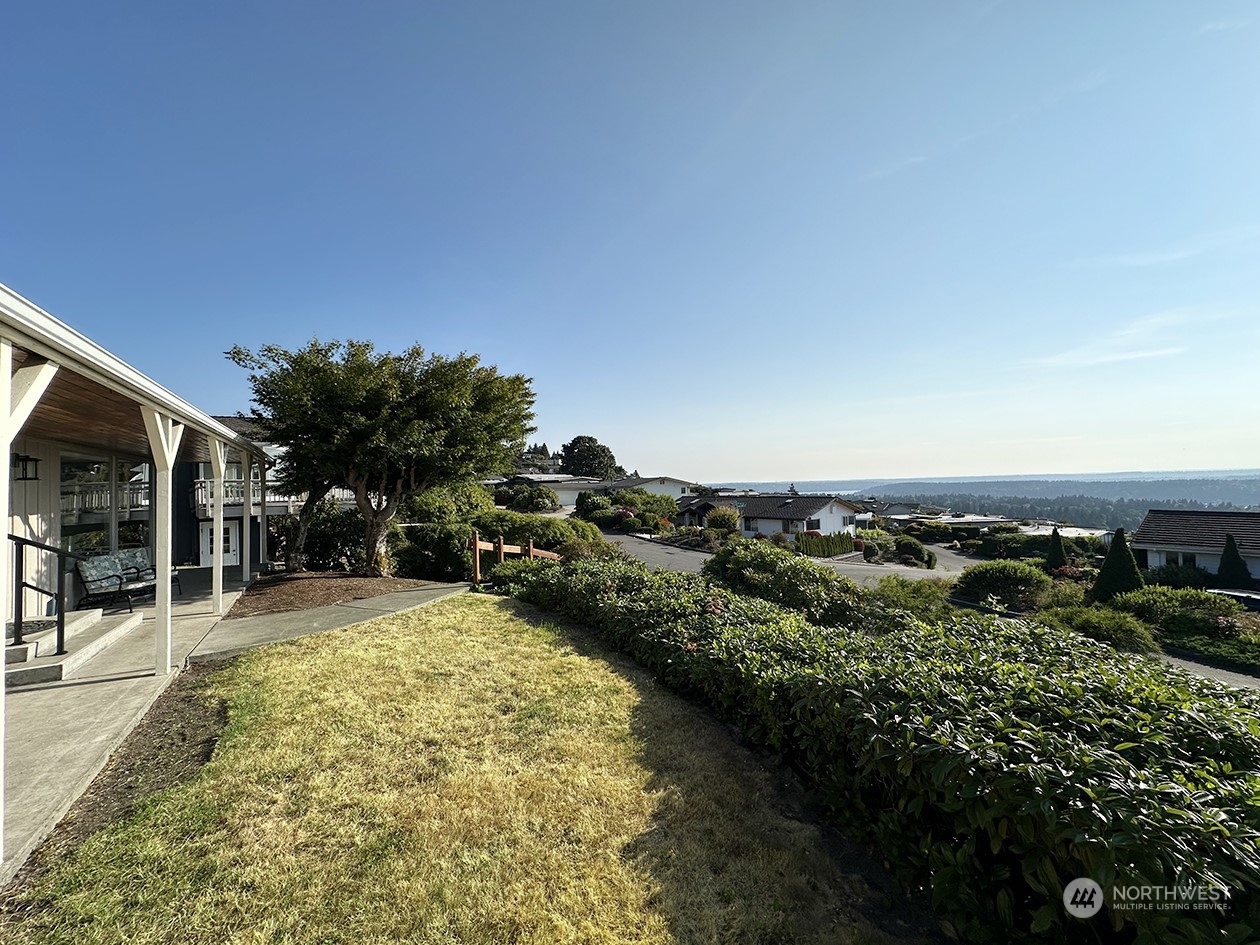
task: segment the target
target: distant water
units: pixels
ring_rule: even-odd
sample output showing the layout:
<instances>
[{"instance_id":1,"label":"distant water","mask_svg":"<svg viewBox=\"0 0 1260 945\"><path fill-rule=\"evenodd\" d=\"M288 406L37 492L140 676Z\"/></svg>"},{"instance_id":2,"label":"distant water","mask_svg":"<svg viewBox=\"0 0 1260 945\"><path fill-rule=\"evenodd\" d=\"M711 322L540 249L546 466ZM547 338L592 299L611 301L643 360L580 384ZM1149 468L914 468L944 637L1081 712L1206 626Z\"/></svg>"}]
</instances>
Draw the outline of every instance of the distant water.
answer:
<instances>
[{"instance_id":1,"label":"distant water","mask_svg":"<svg viewBox=\"0 0 1260 945\"><path fill-rule=\"evenodd\" d=\"M1260 468L1231 470L1190 470L1065 474L1013 475L832 480L797 480L711 483L714 487L750 489L766 492L783 492L794 486L801 493L845 494L889 492L966 492L971 491L957 486L968 484L983 484L987 486L1025 482L1051 482L1092 483L1137 482L1149 483L1194 480L1256 480L1260 485ZM952 485L950 489L934 487Z\"/></svg>"}]
</instances>

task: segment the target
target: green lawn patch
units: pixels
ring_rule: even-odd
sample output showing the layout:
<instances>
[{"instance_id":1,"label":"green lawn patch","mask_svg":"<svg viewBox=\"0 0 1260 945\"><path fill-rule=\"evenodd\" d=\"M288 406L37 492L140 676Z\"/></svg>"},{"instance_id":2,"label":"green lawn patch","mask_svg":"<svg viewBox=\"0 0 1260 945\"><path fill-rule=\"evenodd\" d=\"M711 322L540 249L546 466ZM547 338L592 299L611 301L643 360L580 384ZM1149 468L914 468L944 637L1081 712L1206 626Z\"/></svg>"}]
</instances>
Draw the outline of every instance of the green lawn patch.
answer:
<instances>
[{"instance_id":1,"label":"green lawn patch","mask_svg":"<svg viewBox=\"0 0 1260 945\"><path fill-rule=\"evenodd\" d=\"M217 675L209 689L228 706L229 721L214 755L195 779L150 798L131 819L96 834L25 890L0 929L5 942L360 943L887 942L862 919L876 894L837 866L826 845L835 839L792 810L778 773L733 744L721 726L584 636L538 621L525 604L465 595L410 612L250 653Z\"/></svg>"}]
</instances>

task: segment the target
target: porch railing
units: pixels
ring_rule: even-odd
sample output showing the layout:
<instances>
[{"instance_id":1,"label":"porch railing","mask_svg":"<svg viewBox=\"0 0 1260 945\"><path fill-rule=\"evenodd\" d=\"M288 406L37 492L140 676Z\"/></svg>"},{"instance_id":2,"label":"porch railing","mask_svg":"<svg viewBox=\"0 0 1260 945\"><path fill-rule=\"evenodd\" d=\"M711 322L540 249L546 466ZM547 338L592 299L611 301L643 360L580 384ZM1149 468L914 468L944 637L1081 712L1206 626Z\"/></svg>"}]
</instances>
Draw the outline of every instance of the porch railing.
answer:
<instances>
[{"instance_id":1,"label":"porch railing","mask_svg":"<svg viewBox=\"0 0 1260 945\"><path fill-rule=\"evenodd\" d=\"M207 515L212 507L214 488L214 481L209 479L199 479L194 481L193 503L198 512L204 511ZM225 480L223 484L224 506L244 506L246 492L244 480ZM274 506L281 506L289 513L296 513L301 507L307 496L283 496L268 488L267 499L269 515ZM352 490L341 488L334 488L327 496L342 504L354 502L354 494ZM262 505L262 489L260 481L251 481L249 491L251 507Z\"/></svg>"},{"instance_id":2,"label":"porch railing","mask_svg":"<svg viewBox=\"0 0 1260 945\"><path fill-rule=\"evenodd\" d=\"M65 655L65 598L67 569L64 562L68 559L78 561L87 560L82 556L51 545L15 535L9 534L9 538L14 544L14 592L13 596L14 618L14 633L12 645L22 645L25 641L23 635L24 611L24 590L30 590L47 596L55 602L57 655ZM25 553L27 546L57 555L57 585L55 591L25 581Z\"/></svg>"}]
</instances>

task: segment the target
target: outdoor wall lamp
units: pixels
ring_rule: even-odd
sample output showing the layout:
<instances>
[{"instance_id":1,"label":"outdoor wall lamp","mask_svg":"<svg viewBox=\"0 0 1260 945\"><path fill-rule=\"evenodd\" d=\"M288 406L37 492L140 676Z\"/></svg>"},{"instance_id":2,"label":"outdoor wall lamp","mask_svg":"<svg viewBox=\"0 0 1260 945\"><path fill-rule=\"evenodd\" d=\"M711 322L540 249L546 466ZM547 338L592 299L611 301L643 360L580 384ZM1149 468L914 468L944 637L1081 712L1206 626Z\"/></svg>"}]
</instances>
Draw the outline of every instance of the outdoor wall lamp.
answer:
<instances>
[{"instance_id":1,"label":"outdoor wall lamp","mask_svg":"<svg viewBox=\"0 0 1260 945\"><path fill-rule=\"evenodd\" d=\"M14 481L39 481L38 466L40 459L24 454L14 453L12 457L12 464L15 475L13 477Z\"/></svg>"}]
</instances>

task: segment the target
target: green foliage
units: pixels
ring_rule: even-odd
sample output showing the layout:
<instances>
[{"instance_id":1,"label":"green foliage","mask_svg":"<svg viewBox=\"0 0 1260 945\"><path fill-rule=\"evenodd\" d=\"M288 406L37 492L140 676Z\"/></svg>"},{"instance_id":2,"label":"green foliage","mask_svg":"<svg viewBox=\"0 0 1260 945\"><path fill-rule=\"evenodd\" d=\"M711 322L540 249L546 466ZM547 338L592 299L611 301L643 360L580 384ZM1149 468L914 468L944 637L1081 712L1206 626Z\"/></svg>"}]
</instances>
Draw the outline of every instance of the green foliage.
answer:
<instances>
[{"instance_id":1,"label":"green foliage","mask_svg":"<svg viewBox=\"0 0 1260 945\"><path fill-rule=\"evenodd\" d=\"M1211 582L1213 576L1205 569L1196 566L1186 565L1165 565L1147 571L1142 574L1146 585L1158 585L1176 588L1190 588L1205 589Z\"/></svg>"},{"instance_id":2,"label":"green foliage","mask_svg":"<svg viewBox=\"0 0 1260 945\"><path fill-rule=\"evenodd\" d=\"M570 475L603 479L614 479L620 471L613 452L594 437L582 435L563 445L561 449L561 472Z\"/></svg>"},{"instance_id":3,"label":"green foliage","mask_svg":"<svg viewBox=\"0 0 1260 945\"><path fill-rule=\"evenodd\" d=\"M676 500L669 496L653 494L639 488L618 490L611 494L611 504L615 507L627 508L640 517L647 513L668 521L677 517L679 509Z\"/></svg>"},{"instance_id":4,"label":"green foliage","mask_svg":"<svg viewBox=\"0 0 1260 945\"><path fill-rule=\"evenodd\" d=\"M1242 605L1227 597L1198 589L1155 586L1143 588L1118 595L1109 602L1110 607L1133 615L1167 633L1189 633L1223 637L1236 636L1237 626L1233 618L1243 611Z\"/></svg>"},{"instance_id":5,"label":"green foliage","mask_svg":"<svg viewBox=\"0 0 1260 945\"><path fill-rule=\"evenodd\" d=\"M575 512L579 517L589 520L593 513L604 510L611 510L612 504L608 497L587 491L582 491L577 495L575 506Z\"/></svg>"},{"instance_id":6,"label":"green foliage","mask_svg":"<svg viewBox=\"0 0 1260 945\"><path fill-rule=\"evenodd\" d=\"M988 526L985 530L989 535L1010 534L1020 534L1020 526L1015 522L997 522Z\"/></svg>"},{"instance_id":7,"label":"green foliage","mask_svg":"<svg viewBox=\"0 0 1260 945\"><path fill-rule=\"evenodd\" d=\"M471 579L471 552L469 546L473 528L466 523L442 523L411 526L401 529L402 539L394 549L395 571L401 577L450 582L463 582Z\"/></svg>"},{"instance_id":8,"label":"green foliage","mask_svg":"<svg viewBox=\"0 0 1260 945\"><path fill-rule=\"evenodd\" d=\"M404 499L400 504L399 516L404 522L434 524L449 524L468 521L475 513L494 509L495 500L485 487L475 482L456 482L430 488Z\"/></svg>"},{"instance_id":9,"label":"green foliage","mask_svg":"<svg viewBox=\"0 0 1260 945\"><path fill-rule=\"evenodd\" d=\"M364 522L356 510L342 508L332 499L318 503L309 519L304 549L304 564L307 569L315 571L338 571L359 572L363 570L363 544Z\"/></svg>"},{"instance_id":10,"label":"green foliage","mask_svg":"<svg viewBox=\"0 0 1260 945\"><path fill-rule=\"evenodd\" d=\"M912 535L925 542L943 543L952 541L979 540L981 533L979 526L965 526L955 525L945 521L921 521L910 524L903 529L904 533Z\"/></svg>"},{"instance_id":11,"label":"green foliage","mask_svg":"<svg viewBox=\"0 0 1260 945\"><path fill-rule=\"evenodd\" d=\"M554 550L564 543L577 539L596 541L602 540L599 530L589 523L573 518L556 518L497 509L492 511L480 513L473 517L470 524L479 531L482 540L492 541L502 536L506 543L524 546L532 539L536 548L547 550Z\"/></svg>"},{"instance_id":12,"label":"green foliage","mask_svg":"<svg viewBox=\"0 0 1260 945\"><path fill-rule=\"evenodd\" d=\"M730 532L739 530L741 517L738 509L728 506L718 506L709 512L705 520L705 527L722 532Z\"/></svg>"},{"instance_id":13,"label":"green foliage","mask_svg":"<svg viewBox=\"0 0 1260 945\"><path fill-rule=\"evenodd\" d=\"M949 601L954 582L946 579L913 579L894 574L881 578L871 592L874 599L888 608L906 612L921 620L932 622L947 620L959 612Z\"/></svg>"},{"instance_id":14,"label":"green foliage","mask_svg":"<svg viewBox=\"0 0 1260 945\"><path fill-rule=\"evenodd\" d=\"M854 551L854 539L852 535L845 533L823 536L814 536L801 533L795 536L795 548L798 553L811 557L827 558L850 553Z\"/></svg>"},{"instance_id":15,"label":"green foliage","mask_svg":"<svg viewBox=\"0 0 1260 945\"><path fill-rule=\"evenodd\" d=\"M846 626L852 623L867 595L860 587L828 566L815 564L769 542L740 538L729 542L704 564L702 573L740 593L749 594L801 612L811 622L827 626Z\"/></svg>"},{"instance_id":16,"label":"green foliage","mask_svg":"<svg viewBox=\"0 0 1260 945\"><path fill-rule=\"evenodd\" d=\"M624 516L618 516L617 511L610 508L605 509L595 509L588 513L585 517L588 521L599 529L611 530L617 526Z\"/></svg>"},{"instance_id":17,"label":"green foliage","mask_svg":"<svg viewBox=\"0 0 1260 945\"><path fill-rule=\"evenodd\" d=\"M1075 607L1084 606L1086 597L1086 587L1079 582L1070 580L1054 580L1051 587L1042 597L1039 602L1039 606L1047 609L1052 608Z\"/></svg>"},{"instance_id":18,"label":"green foliage","mask_svg":"<svg viewBox=\"0 0 1260 945\"><path fill-rule=\"evenodd\" d=\"M1233 535L1227 533L1223 552L1221 556L1216 577L1216 586L1221 588L1250 590L1254 588L1254 581L1246 563L1239 551Z\"/></svg>"},{"instance_id":19,"label":"green foliage","mask_svg":"<svg viewBox=\"0 0 1260 945\"><path fill-rule=\"evenodd\" d=\"M1042 597L1051 590L1052 580L1038 568L1021 562L999 560L985 562L966 568L955 584L955 592L959 597L981 603L994 600L1005 607L1022 611L1034 609Z\"/></svg>"},{"instance_id":20,"label":"green foliage","mask_svg":"<svg viewBox=\"0 0 1260 945\"><path fill-rule=\"evenodd\" d=\"M1069 564L1063 540L1056 525L1052 530L1047 551L1045 557L1045 570L1052 572Z\"/></svg>"},{"instance_id":21,"label":"green foliage","mask_svg":"<svg viewBox=\"0 0 1260 945\"><path fill-rule=\"evenodd\" d=\"M560 509L560 504L557 493L549 488L542 487L519 486L512 490L512 495L507 505L510 510L524 513L554 511Z\"/></svg>"},{"instance_id":22,"label":"green foliage","mask_svg":"<svg viewBox=\"0 0 1260 945\"><path fill-rule=\"evenodd\" d=\"M1260 810L1254 773L1260 766L1259 697L1137 658L1056 628L1022 621L962 614L939 626L909 619L875 637L863 625L818 627L774 604L730 592L694 575L651 571L638 563L586 561L531 571L521 577L521 599L581 622L649 668L667 684L702 700L755 741L785 754L806 776L836 822L868 840L909 888L928 889L954 938L980 944L1076 942L1085 927L1062 910L1061 891L1070 878L1087 876L1102 884L1228 886L1235 915L1246 917L1260 909ZM1097 943L1156 942L1181 945L1221 940L1218 915L1197 911L1114 910L1106 905L1087 933Z\"/></svg>"},{"instance_id":23,"label":"green foliage","mask_svg":"<svg viewBox=\"0 0 1260 945\"><path fill-rule=\"evenodd\" d=\"M494 564L486 575L486 585L499 593L510 595L519 594L532 573L544 569L556 566L556 562L546 559L508 558L502 562Z\"/></svg>"},{"instance_id":24,"label":"green foliage","mask_svg":"<svg viewBox=\"0 0 1260 945\"><path fill-rule=\"evenodd\" d=\"M1143 587L1144 582L1123 529L1118 529L1115 533L1103 564L1089 596L1093 602L1106 603L1116 596Z\"/></svg>"},{"instance_id":25,"label":"green foliage","mask_svg":"<svg viewBox=\"0 0 1260 945\"><path fill-rule=\"evenodd\" d=\"M894 540L894 553L902 563L913 563L917 565L928 565L929 559L929 553L922 543L914 537L907 535L899 535ZM931 558L933 566L936 562L934 553Z\"/></svg>"},{"instance_id":26,"label":"green foliage","mask_svg":"<svg viewBox=\"0 0 1260 945\"><path fill-rule=\"evenodd\" d=\"M235 363L248 370L254 405L252 416L267 440L286 449L278 483L285 491L323 496L331 486L345 485L355 491L358 510L365 520L363 562L370 574L386 573L385 545L389 527L403 498L438 485L478 478L512 468L532 427L534 394L524 375L501 375L495 368L481 365L478 356L463 354L452 358L426 353L418 344L398 354L376 352L371 342L353 341L324 343L314 340L295 352L267 344L254 353L238 345L226 354Z\"/></svg>"},{"instance_id":27,"label":"green foliage","mask_svg":"<svg viewBox=\"0 0 1260 945\"><path fill-rule=\"evenodd\" d=\"M1020 533L1003 532L996 534L985 535L981 540L980 553L985 556L996 559L1010 559L1015 560L1040 557L1048 560L1053 539L1052 535L1031 535ZM1076 558L1082 555L1080 548L1073 542L1059 538L1066 558Z\"/></svg>"},{"instance_id":28,"label":"green foliage","mask_svg":"<svg viewBox=\"0 0 1260 945\"><path fill-rule=\"evenodd\" d=\"M632 516L622 519L617 528L626 533L636 533L644 530L644 525L638 518Z\"/></svg>"},{"instance_id":29,"label":"green foliage","mask_svg":"<svg viewBox=\"0 0 1260 945\"><path fill-rule=\"evenodd\" d=\"M1131 614L1096 605L1051 608L1038 613L1037 619L1049 625L1075 632L1111 645L1120 650L1142 653L1156 653L1160 650L1150 626Z\"/></svg>"}]
</instances>

